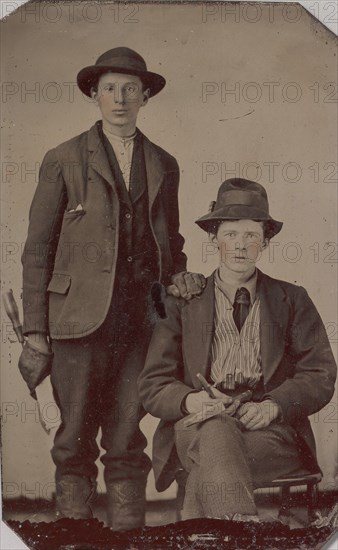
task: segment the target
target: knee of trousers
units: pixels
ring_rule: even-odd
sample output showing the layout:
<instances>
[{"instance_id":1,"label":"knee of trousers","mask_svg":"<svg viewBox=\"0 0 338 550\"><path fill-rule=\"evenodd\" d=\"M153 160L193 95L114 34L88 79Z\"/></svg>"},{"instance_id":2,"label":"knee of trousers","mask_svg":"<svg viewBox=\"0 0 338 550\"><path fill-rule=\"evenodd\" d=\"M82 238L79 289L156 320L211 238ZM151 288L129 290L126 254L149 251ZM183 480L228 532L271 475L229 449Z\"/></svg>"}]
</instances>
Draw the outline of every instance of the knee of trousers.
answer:
<instances>
[{"instance_id":1,"label":"knee of trousers","mask_svg":"<svg viewBox=\"0 0 338 550\"><path fill-rule=\"evenodd\" d=\"M204 436L204 437L217 435L221 437L233 435L237 436L241 436L242 433L237 420L225 414L221 414L213 417L201 423L200 427L200 431Z\"/></svg>"},{"instance_id":2,"label":"knee of trousers","mask_svg":"<svg viewBox=\"0 0 338 550\"><path fill-rule=\"evenodd\" d=\"M227 415L219 415L208 420L201 425L200 430L200 444L206 448L213 449L226 446L229 451L233 448L238 450L239 448L244 449L244 442L243 435L237 420Z\"/></svg>"}]
</instances>

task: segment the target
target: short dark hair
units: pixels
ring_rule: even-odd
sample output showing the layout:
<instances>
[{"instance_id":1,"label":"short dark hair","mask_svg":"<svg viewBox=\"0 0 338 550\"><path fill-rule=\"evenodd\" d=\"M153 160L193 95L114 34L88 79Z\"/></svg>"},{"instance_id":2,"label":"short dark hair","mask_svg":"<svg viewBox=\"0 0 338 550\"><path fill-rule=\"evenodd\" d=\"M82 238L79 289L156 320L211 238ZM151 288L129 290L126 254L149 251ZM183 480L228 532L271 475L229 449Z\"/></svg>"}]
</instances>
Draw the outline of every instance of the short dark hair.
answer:
<instances>
[{"instance_id":1,"label":"short dark hair","mask_svg":"<svg viewBox=\"0 0 338 550\"><path fill-rule=\"evenodd\" d=\"M229 220L219 219L218 220L212 221L210 223L208 230L209 233L215 236L217 235L220 225L226 221L240 221L237 219ZM263 238L271 240L270 239L273 235L274 233L270 230L272 229L269 220L253 220L251 221L255 221L263 223Z\"/></svg>"}]
</instances>

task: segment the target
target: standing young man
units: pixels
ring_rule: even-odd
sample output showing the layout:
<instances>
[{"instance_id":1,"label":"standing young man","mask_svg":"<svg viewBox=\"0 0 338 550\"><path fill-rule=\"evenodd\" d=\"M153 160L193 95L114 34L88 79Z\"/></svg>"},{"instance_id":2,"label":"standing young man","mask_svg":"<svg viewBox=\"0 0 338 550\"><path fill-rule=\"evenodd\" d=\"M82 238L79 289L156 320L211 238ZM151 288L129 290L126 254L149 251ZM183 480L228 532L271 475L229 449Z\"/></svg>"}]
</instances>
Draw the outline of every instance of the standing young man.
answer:
<instances>
[{"instance_id":1,"label":"standing young man","mask_svg":"<svg viewBox=\"0 0 338 550\"><path fill-rule=\"evenodd\" d=\"M203 278L186 272L186 256L182 251L184 240L179 232L178 193L179 169L175 159L144 136L136 127L138 111L166 85L164 77L148 71L143 58L130 48L118 47L101 54L95 65L80 70L77 79L81 91L95 100L103 117L87 131L49 151L41 166L39 182L31 207L28 236L23 256L23 291L24 331L27 341L18 364L31 392L49 371L51 362L51 380L63 422L55 437L52 455L56 468L57 515L78 518L91 518L90 500L94 492L97 469L95 462L99 455L96 439L99 427L102 431L104 475L108 498L108 524L119 531L144 524L146 478L150 469L150 460L144 452L146 442L138 424L145 414L139 402L136 381L144 363L154 317L149 300L152 283L174 284L170 290L187 298L200 289Z\"/></svg>"},{"instance_id":2,"label":"standing young man","mask_svg":"<svg viewBox=\"0 0 338 550\"><path fill-rule=\"evenodd\" d=\"M167 316L158 322L152 337L145 366L139 380L140 395L146 410L161 420L154 438L153 459L157 488L164 491L174 479L176 470L183 467L188 475L183 510L184 519L200 517L258 519L253 490L281 476L318 471L314 439L308 416L322 409L332 399L337 368L322 320L304 288L267 276L256 268L256 263L271 238L281 230L282 223L270 217L267 195L264 187L253 181L237 178L224 181L220 188L213 210L195 222L210 235L219 252L219 268L209 277L203 295L188 302L169 297L166 304ZM247 403L241 404L238 396L249 391L251 395ZM198 416L199 421L188 425L185 418L190 414ZM205 376L206 382L202 385L198 375ZM219 413L211 418L213 411Z\"/></svg>"}]
</instances>

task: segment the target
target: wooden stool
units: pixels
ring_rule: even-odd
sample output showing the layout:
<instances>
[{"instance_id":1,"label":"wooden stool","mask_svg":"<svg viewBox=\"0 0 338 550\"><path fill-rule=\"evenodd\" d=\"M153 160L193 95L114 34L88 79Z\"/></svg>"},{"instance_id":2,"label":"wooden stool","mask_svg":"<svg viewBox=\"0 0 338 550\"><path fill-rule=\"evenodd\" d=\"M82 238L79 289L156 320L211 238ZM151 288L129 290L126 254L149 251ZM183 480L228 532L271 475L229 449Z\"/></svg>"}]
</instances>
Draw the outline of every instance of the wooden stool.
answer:
<instances>
[{"instance_id":1,"label":"wooden stool","mask_svg":"<svg viewBox=\"0 0 338 550\"><path fill-rule=\"evenodd\" d=\"M316 519L315 513L317 504L318 492L318 483L322 480L322 476L320 472L311 474L309 473L300 475L288 476L275 479L257 488L266 488L275 487L280 489L281 501L278 517L283 523L288 524L290 520L290 510L292 499L290 493L290 488L296 486L306 486L306 504L308 515L308 522L310 523ZM181 468L176 473L175 478L178 485L177 498L177 516L179 521L181 518L181 511L183 506L185 491L185 487L188 474L185 470Z\"/></svg>"},{"instance_id":2,"label":"wooden stool","mask_svg":"<svg viewBox=\"0 0 338 550\"><path fill-rule=\"evenodd\" d=\"M318 484L321 480L322 476L320 472L316 473L311 473L300 475L284 476L280 478L277 478L270 482L260 486L259 488L265 488L276 487L280 489L281 503L278 516L284 523L288 524L290 519L290 510L292 499L290 492L290 487L301 486L306 486L306 495L305 502L307 509L309 523L313 522L316 518L316 509L318 497Z\"/></svg>"}]
</instances>

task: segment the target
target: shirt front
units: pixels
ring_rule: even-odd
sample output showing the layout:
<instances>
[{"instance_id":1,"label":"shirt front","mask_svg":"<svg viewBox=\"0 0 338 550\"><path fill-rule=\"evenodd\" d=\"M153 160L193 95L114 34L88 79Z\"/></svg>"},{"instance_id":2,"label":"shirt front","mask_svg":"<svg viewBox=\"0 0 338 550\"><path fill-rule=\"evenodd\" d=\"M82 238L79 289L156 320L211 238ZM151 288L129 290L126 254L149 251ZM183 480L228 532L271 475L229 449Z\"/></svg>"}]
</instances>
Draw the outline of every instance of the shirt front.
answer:
<instances>
[{"instance_id":1,"label":"shirt front","mask_svg":"<svg viewBox=\"0 0 338 550\"><path fill-rule=\"evenodd\" d=\"M122 174L127 189L129 192L132 160L133 153L134 147L134 141L136 133L130 137L123 137L123 138L112 133L103 125L103 131L105 135L109 141L113 149Z\"/></svg>"},{"instance_id":2,"label":"shirt front","mask_svg":"<svg viewBox=\"0 0 338 550\"><path fill-rule=\"evenodd\" d=\"M256 294L257 273L245 284L239 286L247 288L250 294L250 304L249 313L240 332L237 328L233 318L233 302L237 288L232 287L221 280L217 270L215 277L215 329L211 352L211 379L216 383L231 381L228 387L234 382L238 384L245 384L252 388L257 384L262 374L260 347L260 303L259 298Z\"/></svg>"}]
</instances>

